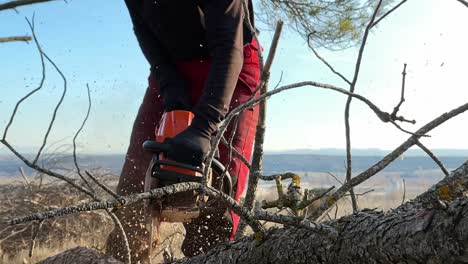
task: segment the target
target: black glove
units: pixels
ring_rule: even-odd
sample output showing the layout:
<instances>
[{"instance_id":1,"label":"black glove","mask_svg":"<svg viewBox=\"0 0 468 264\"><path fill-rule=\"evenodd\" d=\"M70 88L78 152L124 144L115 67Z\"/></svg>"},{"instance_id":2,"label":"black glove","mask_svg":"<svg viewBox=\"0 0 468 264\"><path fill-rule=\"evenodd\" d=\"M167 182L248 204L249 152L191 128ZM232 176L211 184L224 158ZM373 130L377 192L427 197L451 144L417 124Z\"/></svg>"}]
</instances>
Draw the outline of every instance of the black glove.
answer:
<instances>
[{"instance_id":1,"label":"black glove","mask_svg":"<svg viewBox=\"0 0 468 264\"><path fill-rule=\"evenodd\" d=\"M165 155L170 159L179 162L194 166L200 166L204 161L210 150L211 146L211 134L205 130L201 130L193 126L189 126L187 129L178 134L174 137L163 141L170 146L170 150Z\"/></svg>"}]
</instances>

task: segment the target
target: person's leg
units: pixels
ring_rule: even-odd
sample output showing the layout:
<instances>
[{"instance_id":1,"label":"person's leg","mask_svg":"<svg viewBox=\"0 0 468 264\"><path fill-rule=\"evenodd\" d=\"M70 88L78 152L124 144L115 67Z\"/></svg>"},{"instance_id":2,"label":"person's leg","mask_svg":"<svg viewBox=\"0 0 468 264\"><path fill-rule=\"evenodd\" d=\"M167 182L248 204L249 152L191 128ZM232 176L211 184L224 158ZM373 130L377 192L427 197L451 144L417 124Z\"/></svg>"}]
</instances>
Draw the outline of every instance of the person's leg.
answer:
<instances>
[{"instance_id":1,"label":"person's leg","mask_svg":"<svg viewBox=\"0 0 468 264\"><path fill-rule=\"evenodd\" d=\"M188 257L197 255L206 252L218 244L229 240L235 233L239 220L238 216L227 213L226 208L221 208L218 212L201 215L190 223L183 223L186 230L186 236L182 245L182 252ZM232 146L248 160L250 160L258 116L258 107L246 111L240 115L237 124L237 129L232 142ZM229 148L220 145L220 160L222 164L229 167L229 172L233 179L235 193L233 195L237 201L240 197L245 188L249 169L242 161L233 154L229 162ZM229 126L230 129L224 134L228 141L233 130L234 126Z\"/></svg>"},{"instance_id":2,"label":"person's leg","mask_svg":"<svg viewBox=\"0 0 468 264\"><path fill-rule=\"evenodd\" d=\"M152 77L150 77L149 86L146 92L134 123L131 135L130 142L116 192L120 195L127 195L144 191L145 173L151 158L151 154L144 151L142 147L143 142L148 139L154 139L154 134L155 128L161 117L163 110L162 105L162 101L160 96L159 87ZM133 263L146 263L147 257L148 237L145 222L144 207L142 203L129 207L125 207L115 211L123 226L129 241ZM122 261L124 260L125 251L123 241L120 237L120 233L118 229L114 229L108 238L106 248L107 253Z\"/></svg>"},{"instance_id":3,"label":"person's leg","mask_svg":"<svg viewBox=\"0 0 468 264\"><path fill-rule=\"evenodd\" d=\"M239 222L239 217L234 214L227 214L225 207L218 212L208 215L204 214L190 223L185 223L186 236L182 245L182 251L188 257L196 255L207 251L222 242L233 238ZM237 117L236 124L230 124L224 136L229 142L233 134L232 143L232 147L238 151L246 160L250 160L255 136L256 126L258 122L258 114L259 108L257 106L252 109L246 110ZM243 52L249 56L245 59L246 63L242 71L232 99L230 108L231 110L244 103L251 97L253 92L260 82L260 70L259 63L255 47L249 47ZM225 146L220 143L219 147L221 163L229 168L229 174L233 177L234 191L233 197L238 201L245 189L249 171L248 167Z\"/></svg>"}]
</instances>

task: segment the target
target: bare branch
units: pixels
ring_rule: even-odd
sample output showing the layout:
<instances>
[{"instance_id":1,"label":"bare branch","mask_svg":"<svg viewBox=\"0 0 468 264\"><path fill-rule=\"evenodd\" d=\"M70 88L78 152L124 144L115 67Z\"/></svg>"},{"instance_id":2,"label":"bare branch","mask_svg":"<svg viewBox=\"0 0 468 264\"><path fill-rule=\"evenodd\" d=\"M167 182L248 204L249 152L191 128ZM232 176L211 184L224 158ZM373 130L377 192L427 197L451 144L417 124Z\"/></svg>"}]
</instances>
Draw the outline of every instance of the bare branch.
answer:
<instances>
[{"instance_id":1,"label":"bare branch","mask_svg":"<svg viewBox=\"0 0 468 264\"><path fill-rule=\"evenodd\" d=\"M63 81L63 91L61 96L53 112L53 114L45 135L43 139L43 142L32 164L36 164L39 158L41 153L45 146L47 142L48 137L54 124L57 113L63 101L67 91L67 80L62 72L52 59L50 59L47 54L43 52L42 48L39 47L41 46L37 43L39 50L43 55L45 58L54 68L61 77ZM34 40L37 42L37 39L35 34L34 25L34 20L32 24L28 19L26 19L31 30L33 35Z\"/></svg>"},{"instance_id":2,"label":"bare branch","mask_svg":"<svg viewBox=\"0 0 468 264\"><path fill-rule=\"evenodd\" d=\"M264 181L272 181L277 179L278 178L281 180L289 179L293 179L294 177L298 177L298 175L294 173L290 172L286 172L286 173L272 175L268 176L264 176L260 175L259 178L260 179Z\"/></svg>"},{"instance_id":3,"label":"bare branch","mask_svg":"<svg viewBox=\"0 0 468 264\"><path fill-rule=\"evenodd\" d=\"M405 62L404 67L402 73L402 82L401 97L399 102L391 114L391 119L395 121L396 120L403 122L406 122L414 124L417 122L414 120L408 120L401 116L397 116L397 114L401 106L405 100L404 96L405 92L406 74L406 69L407 65ZM395 124L401 130L405 132L408 132L404 130Z\"/></svg>"},{"instance_id":4,"label":"bare branch","mask_svg":"<svg viewBox=\"0 0 468 264\"><path fill-rule=\"evenodd\" d=\"M4 37L0 38L0 43L13 42L21 41L23 42L27 42L32 40L33 39L29 36L14 36L12 37Z\"/></svg>"},{"instance_id":5,"label":"bare branch","mask_svg":"<svg viewBox=\"0 0 468 264\"><path fill-rule=\"evenodd\" d=\"M106 210L114 223L114 225L118 228L122 235L122 238L124 242L126 252L125 253L126 257L125 262L127 264L131 264L131 252L130 245L128 239L128 238L122 224L121 223L117 216L109 209Z\"/></svg>"},{"instance_id":6,"label":"bare branch","mask_svg":"<svg viewBox=\"0 0 468 264\"><path fill-rule=\"evenodd\" d=\"M420 137L419 135L425 134L450 119L468 110L468 103L463 105L439 116L422 127L412 136L393 151L371 167L357 176L353 178L342 186L333 194L322 199L322 205L310 215L311 219L314 219L318 217L329 208L335 204L342 196L352 188L360 184L373 176L382 170L412 146L415 145Z\"/></svg>"},{"instance_id":7,"label":"bare branch","mask_svg":"<svg viewBox=\"0 0 468 264\"><path fill-rule=\"evenodd\" d=\"M234 148L232 148L233 154L243 162L245 166L250 169L250 164L248 160ZM229 147L229 142L223 137L221 139L221 143L227 147Z\"/></svg>"},{"instance_id":8,"label":"bare branch","mask_svg":"<svg viewBox=\"0 0 468 264\"><path fill-rule=\"evenodd\" d=\"M404 204L406 199L406 183L404 178L403 181L403 195L401 204Z\"/></svg>"},{"instance_id":9,"label":"bare branch","mask_svg":"<svg viewBox=\"0 0 468 264\"><path fill-rule=\"evenodd\" d=\"M456 0L458 1L462 4L466 6L467 8L468 6L468 2L464 0Z\"/></svg>"},{"instance_id":10,"label":"bare branch","mask_svg":"<svg viewBox=\"0 0 468 264\"><path fill-rule=\"evenodd\" d=\"M26 158L18 152L5 140L0 140L0 142L6 146L13 154L21 160L29 167L35 170L64 181L71 185L75 188L88 195L92 197L93 193L85 189L81 186L76 183L75 180L65 176L59 173L54 172L48 169L43 168L31 162Z\"/></svg>"},{"instance_id":11,"label":"bare branch","mask_svg":"<svg viewBox=\"0 0 468 264\"><path fill-rule=\"evenodd\" d=\"M367 41L368 35L377 14L381 6L382 0L379 0L370 21L365 30L362 40L355 66L354 76L352 81L350 85L350 92L354 94L355 87L359 76L362 58ZM350 108L352 97L348 96L345 108L345 114L346 149L346 161L347 159L346 168L346 182L350 181L352 176L352 168L351 145L350 124L349 122ZM353 211L356 212L358 208L357 201L352 187L349 191L350 193L352 203Z\"/></svg>"},{"instance_id":12,"label":"bare branch","mask_svg":"<svg viewBox=\"0 0 468 264\"><path fill-rule=\"evenodd\" d=\"M4 144L13 154L21 160L29 167L43 173L56 178L64 181L86 194L93 197L93 193L85 189L81 186L75 183L75 180L67 177L63 175L41 167L37 165L37 156L34 162L30 161L18 152L7 140L8 131L14 120L19 107L23 102L42 88L46 77L45 72L45 58L60 72L54 63L47 56L43 51L36 37L34 29L34 17L32 23L27 19L28 24L31 29L33 37L35 43L41 59L42 75L41 80L39 86L20 99L16 104L14 108L13 112L8 122L2 137L0 143ZM46 135L47 136L50 131L51 126L53 122L50 122L49 129ZM44 138L44 142L47 140ZM38 155L41 153L39 151Z\"/></svg>"},{"instance_id":13,"label":"bare branch","mask_svg":"<svg viewBox=\"0 0 468 264\"><path fill-rule=\"evenodd\" d=\"M118 200L121 199L121 196L116 193L104 184L99 181L95 176L88 171L85 171L86 175L90 178L100 187L105 191L116 199Z\"/></svg>"},{"instance_id":14,"label":"bare branch","mask_svg":"<svg viewBox=\"0 0 468 264\"><path fill-rule=\"evenodd\" d=\"M317 58L325 64L334 74L338 76L344 81L350 85L351 85L351 81L350 81L342 74L334 69L334 68L327 60L320 56L311 43L311 35L314 33L310 33L312 34L309 34L307 42L309 47L313 52Z\"/></svg>"},{"instance_id":15,"label":"bare branch","mask_svg":"<svg viewBox=\"0 0 468 264\"><path fill-rule=\"evenodd\" d=\"M418 140L417 139L416 144L417 146L421 148L424 152L426 152L429 156L440 168L446 177L450 176L448 171L440 160L435 155L435 154L426 147Z\"/></svg>"},{"instance_id":16,"label":"bare branch","mask_svg":"<svg viewBox=\"0 0 468 264\"><path fill-rule=\"evenodd\" d=\"M407 2L407 0L403 0L398 4L394 6L394 7L389 10L375 21L372 25L373 28L375 26L386 17L397 9L406 2Z\"/></svg>"},{"instance_id":17,"label":"bare branch","mask_svg":"<svg viewBox=\"0 0 468 264\"><path fill-rule=\"evenodd\" d=\"M108 209L119 208L123 206L128 206L145 199L160 199L181 192L194 191L201 193L203 189L201 183L186 182L171 185L142 193L138 193L126 196L122 196L120 200L113 200L97 201L71 206L49 211L36 213L26 216L15 218L6 222L9 225L15 225L28 222L53 218L87 211L91 211L103 209ZM210 187L204 189L208 197L219 200L226 204L229 208L244 219L252 228L256 233L263 233L263 228L259 222L254 217L252 212L241 206L233 199L229 196Z\"/></svg>"},{"instance_id":18,"label":"bare branch","mask_svg":"<svg viewBox=\"0 0 468 264\"><path fill-rule=\"evenodd\" d=\"M34 89L23 97L17 102L15 106L12 114L5 128L2 139L4 141L6 141L7 134L10 127L13 122L17 112L21 103L27 99L42 88L46 77L44 54L42 51L41 47L38 42L37 39L34 38L35 43L40 56L42 73L41 79L39 84L37 88ZM34 37L34 32L33 35Z\"/></svg>"},{"instance_id":19,"label":"bare branch","mask_svg":"<svg viewBox=\"0 0 468 264\"><path fill-rule=\"evenodd\" d=\"M326 195L332 191L335 187L336 186L332 186L326 190L319 195L318 195L310 200L302 202L298 207L298 209L303 209L309 206L314 202L321 199Z\"/></svg>"},{"instance_id":20,"label":"bare branch","mask_svg":"<svg viewBox=\"0 0 468 264\"><path fill-rule=\"evenodd\" d=\"M258 122L257 122L253 154L251 167L250 167L248 183L244 206L250 211L253 207L258 182L258 178L262 172L263 148L266 126L266 101L260 101L259 109ZM275 33L272 40L268 56L262 71L262 81L259 86L261 95L267 93L270 71L276 52L283 26L283 22L281 20L277 22ZM242 236L246 225L241 222L238 232L236 235L238 237Z\"/></svg>"},{"instance_id":21,"label":"bare branch","mask_svg":"<svg viewBox=\"0 0 468 264\"><path fill-rule=\"evenodd\" d=\"M16 0L12 1L0 4L0 11L11 9L15 9L15 8L23 6L28 5L46 2L54 1L56 0Z\"/></svg>"},{"instance_id":22,"label":"bare branch","mask_svg":"<svg viewBox=\"0 0 468 264\"><path fill-rule=\"evenodd\" d=\"M88 103L88 107L87 112L83 121L80 127L77 131L73 139L73 159L75 167L79 176L92 192L94 192L93 188L83 175L82 176L81 170L78 164L76 153L76 140L79 134L82 130L88 119L90 113L91 107L91 99L89 86L87 83L86 88L87 86Z\"/></svg>"},{"instance_id":23,"label":"bare branch","mask_svg":"<svg viewBox=\"0 0 468 264\"><path fill-rule=\"evenodd\" d=\"M279 214L277 214L263 210L255 210L254 213L256 219L271 222L282 224L286 226L294 226L316 231L318 233L326 234L332 237L336 237L338 234L336 230L327 225L314 222L308 220L301 217L290 216Z\"/></svg>"},{"instance_id":24,"label":"bare branch","mask_svg":"<svg viewBox=\"0 0 468 264\"><path fill-rule=\"evenodd\" d=\"M279 20L277 23L274 35L272 40L271 45L263 70L263 74L269 74L270 72L271 67L276 54L276 52L281 34L283 26L283 21Z\"/></svg>"},{"instance_id":25,"label":"bare branch","mask_svg":"<svg viewBox=\"0 0 468 264\"><path fill-rule=\"evenodd\" d=\"M41 228L44 222L45 221L41 220L37 223L37 225L35 229L33 224L32 232L31 245L29 251L29 258L32 258L35 246L35 242Z\"/></svg>"},{"instance_id":26,"label":"bare branch","mask_svg":"<svg viewBox=\"0 0 468 264\"><path fill-rule=\"evenodd\" d=\"M31 186L29 180L28 180L23 168L21 167L19 167L19 170L20 174L25 182L26 188L30 190L31 192Z\"/></svg>"},{"instance_id":27,"label":"bare branch","mask_svg":"<svg viewBox=\"0 0 468 264\"><path fill-rule=\"evenodd\" d=\"M228 148L229 151L228 156L228 160L227 164L224 164L225 167L220 177L219 178L219 190L223 190L223 187L224 179L228 171L230 166L231 166L234 147L232 146L235 135L236 135L239 122L239 116L237 116L234 122L234 124L231 130L231 134L229 139Z\"/></svg>"}]
</instances>

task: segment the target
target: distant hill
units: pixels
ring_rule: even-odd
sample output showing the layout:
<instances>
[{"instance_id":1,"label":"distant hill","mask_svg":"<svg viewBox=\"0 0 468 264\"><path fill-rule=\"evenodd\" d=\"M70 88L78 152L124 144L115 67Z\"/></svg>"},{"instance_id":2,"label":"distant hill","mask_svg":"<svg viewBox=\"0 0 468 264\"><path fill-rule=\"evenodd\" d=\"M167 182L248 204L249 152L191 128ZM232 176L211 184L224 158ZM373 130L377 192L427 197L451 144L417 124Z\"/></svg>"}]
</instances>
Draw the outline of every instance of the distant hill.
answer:
<instances>
[{"instance_id":1,"label":"distant hill","mask_svg":"<svg viewBox=\"0 0 468 264\"><path fill-rule=\"evenodd\" d=\"M343 156L347 154L345 149L326 148L324 149L298 149L288 150L270 151L266 151L267 154L299 154L320 155ZM432 149L430 150L438 156L453 157L464 157L468 158L468 149ZM368 149L353 149L352 152L353 156L384 156L391 152L391 150L384 150L376 148L370 148ZM426 156L425 152L418 148L419 149L411 149L405 152L404 155L405 157L414 156Z\"/></svg>"},{"instance_id":2,"label":"distant hill","mask_svg":"<svg viewBox=\"0 0 468 264\"><path fill-rule=\"evenodd\" d=\"M293 154L266 154L264 158L264 175L288 171L301 172L331 172L340 173L345 171L345 155L330 155L302 154L298 151ZM427 156L421 156L405 155L387 167L384 171L396 171L400 172L407 177L411 177L416 170L431 170L438 169L437 165ZM83 155L79 156L79 164L84 168L105 168L116 174L119 174L124 160L124 154L116 154L112 155ZM26 167L20 160L10 155L0 155L0 176L14 176L18 175L18 167ZM353 171L358 172L365 170L380 160L383 155L365 155L359 156L355 154L353 157ZM460 156L445 156L441 155L440 158L448 169L454 169L460 165L468 159L468 155ZM73 168L73 161L71 156L61 156L50 160L49 166L55 166L55 162L58 167ZM31 172L31 170L26 171Z\"/></svg>"}]
</instances>

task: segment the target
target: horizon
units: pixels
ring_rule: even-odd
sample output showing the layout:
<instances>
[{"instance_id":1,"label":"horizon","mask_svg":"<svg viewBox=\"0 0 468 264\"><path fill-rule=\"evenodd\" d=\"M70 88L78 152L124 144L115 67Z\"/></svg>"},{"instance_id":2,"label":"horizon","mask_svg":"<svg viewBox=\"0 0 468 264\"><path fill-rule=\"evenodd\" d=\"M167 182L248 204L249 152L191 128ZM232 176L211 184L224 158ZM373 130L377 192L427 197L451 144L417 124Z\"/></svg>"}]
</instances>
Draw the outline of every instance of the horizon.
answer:
<instances>
[{"instance_id":1,"label":"horizon","mask_svg":"<svg viewBox=\"0 0 468 264\"><path fill-rule=\"evenodd\" d=\"M320 148L316 149L308 148L304 148L300 149L264 150L265 155L309 155L332 156L341 156L346 155L346 149L342 148ZM353 148L351 152L352 156L358 157L367 156L384 156L394 150L392 149L368 148ZM454 157L461 157L466 156L468 159L468 149L444 148L430 149L436 156ZM101 156L126 155L126 151L120 152L80 152L77 148L77 156ZM417 157L428 156L424 151L417 147L412 147L400 156ZM28 148L18 147L17 149L25 156L32 156L36 155L36 152L31 150L34 148ZM14 156L14 154L4 149L0 149L0 156ZM61 151L60 154L67 155L72 154L72 148L67 151ZM41 155L57 155L57 152L46 152ZM29 151L25 150L29 149Z\"/></svg>"}]
</instances>

